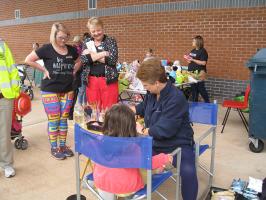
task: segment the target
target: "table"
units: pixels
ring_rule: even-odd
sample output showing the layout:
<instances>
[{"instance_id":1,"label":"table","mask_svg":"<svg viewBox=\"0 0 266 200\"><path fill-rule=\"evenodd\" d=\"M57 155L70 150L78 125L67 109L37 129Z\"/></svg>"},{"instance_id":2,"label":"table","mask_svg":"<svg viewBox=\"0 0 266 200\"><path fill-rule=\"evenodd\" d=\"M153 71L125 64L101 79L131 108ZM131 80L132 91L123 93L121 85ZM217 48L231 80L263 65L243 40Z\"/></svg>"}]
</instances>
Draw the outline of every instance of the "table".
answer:
<instances>
[{"instance_id":1,"label":"table","mask_svg":"<svg viewBox=\"0 0 266 200\"><path fill-rule=\"evenodd\" d=\"M144 98L147 92L146 90L136 90L128 88L129 89L125 89L119 96L119 101L123 102L127 102L138 103L144 100ZM186 88L190 88L190 85L194 83L195 82L189 82L191 83L186 82L188 83L176 84L176 83L173 85L177 87L184 92L184 94L186 97L188 99L190 95L190 91L185 91ZM142 100L137 100L133 99L134 95L140 95L141 99ZM123 99L122 94L126 94L128 96L124 98ZM201 81L199 80L198 80L197 83Z\"/></svg>"}]
</instances>

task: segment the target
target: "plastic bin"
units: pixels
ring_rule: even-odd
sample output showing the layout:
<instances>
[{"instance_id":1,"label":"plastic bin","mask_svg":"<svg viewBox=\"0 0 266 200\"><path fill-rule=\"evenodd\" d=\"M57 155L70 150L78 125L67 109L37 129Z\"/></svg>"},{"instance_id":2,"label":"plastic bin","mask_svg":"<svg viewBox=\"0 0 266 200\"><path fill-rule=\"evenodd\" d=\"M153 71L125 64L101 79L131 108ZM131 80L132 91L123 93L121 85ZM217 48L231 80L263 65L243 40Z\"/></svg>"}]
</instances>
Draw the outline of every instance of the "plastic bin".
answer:
<instances>
[{"instance_id":1,"label":"plastic bin","mask_svg":"<svg viewBox=\"0 0 266 200\"><path fill-rule=\"evenodd\" d=\"M251 84L250 101L249 110L250 108L249 117L249 136L251 141L249 145L250 150L257 153L261 152L264 148L264 144L262 139L266 139L266 108L265 104L266 100L266 48L262 48L251 58L249 60L246 65L251 71L250 86Z\"/></svg>"}]
</instances>

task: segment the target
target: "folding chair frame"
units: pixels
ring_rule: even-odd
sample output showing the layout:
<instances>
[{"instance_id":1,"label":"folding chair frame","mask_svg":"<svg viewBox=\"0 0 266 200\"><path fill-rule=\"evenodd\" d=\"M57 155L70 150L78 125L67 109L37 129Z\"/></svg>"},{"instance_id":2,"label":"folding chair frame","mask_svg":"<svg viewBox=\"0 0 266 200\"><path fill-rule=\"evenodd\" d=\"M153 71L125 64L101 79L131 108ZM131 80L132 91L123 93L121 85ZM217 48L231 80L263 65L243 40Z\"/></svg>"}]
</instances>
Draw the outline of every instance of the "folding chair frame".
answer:
<instances>
[{"instance_id":1,"label":"folding chair frame","mask_svg":"<svg viewBox=\"0 0 266 200\"><path fill-rule=\"evenodd\" d=\"M214 102L215 107L212 107L211 112L211 118L212 118L211 122L206 123L202 122L205 124L210 125L212 126L202 134L201 135L196 141L195 139L195 163L197 171L198 171L198 168L200 168L208 174L208 186L205 191L202 195L200 199L205 199L206 196L212 185L214 174L214 164L215 156L216 138L217 118L218 106ZM199 159L200 153L201 155L200 148L203 140L204 140L211 135L211 143L208 148L211 149L211 157L209 169L206 167L201 163L200 163ZM192 122L201 124L201 122L196 120L192 120ZM204 103L200 103L203 105L204 105ZM208 105L208 104L209 103L205 104ZM198 114L197 112L196 116Z\"/></svg>"},{"instance_id":2,"label":"folding chair frame","mask_svg":"<svg viewBox=\"0 0 266 200\"><path fill-rule=\"evenodd\" d=\"M207 193L210 189L212 185L214 174L214 163L215 155L216 137L216 126L213 126L209 129L198 138L196 142L195 140L195 151L196 165L196 169L200 168L208 174L208 186L206 190L205 194L203 193L202 197L206 197ZM211 144L209 148L211 149L211 159L209 169L202 164L200 163L199 158L200 154L200 150L201 142L209 136L211 135L212 139L211 140Z\"/></svg>"},{"instance_id":3,"label":"folding chair frame","mask_svg":"<svg viewBox=\"0 0 266 200\"><path fill-rule=\"evenodd\" d=\"M75 152L75 156L76 180L76 184L77 200L81 200L81 196L80 192L81 188L80 167L80 159L79 159L81 154L79 152ZM151 200L152 192L152 171L151 169L147 169L147 194L136 198L133 200L137 200L145 198L148 200ZM174 152L171 153L172 156L177 155L177 163L176 173L178 176L179 178L180 171L181 155L181 148L177 148ZM95 189L86 182L86 185L93 194L100 200L104 200L98 193ZM176 182L176 200L179 200L180 192L180 180L178 177L177 181ZM156 190L155 191L156 193L165 200L167 200L168 199L161 194L161 193ZM88 166L88 162L90 162L90 160L88 160L87 164L84 170L86 170L87 166Z\"/></svg>"}]
</instances>

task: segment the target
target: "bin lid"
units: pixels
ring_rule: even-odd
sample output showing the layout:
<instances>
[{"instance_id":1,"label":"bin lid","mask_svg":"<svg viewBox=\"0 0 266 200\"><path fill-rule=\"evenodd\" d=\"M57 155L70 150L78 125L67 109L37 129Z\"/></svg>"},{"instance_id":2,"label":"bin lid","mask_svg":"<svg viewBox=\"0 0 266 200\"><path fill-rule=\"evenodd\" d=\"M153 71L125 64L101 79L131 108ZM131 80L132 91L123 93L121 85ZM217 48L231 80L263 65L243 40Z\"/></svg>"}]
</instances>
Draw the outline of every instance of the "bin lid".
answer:
<instances>
[{"instance_id":1,"label":"bin lid","mask_svg":"<svg viewBox=\"0 0 266 200\"><path fill-rule=\"evenodd\" d=\"M246 64L247 67L255 67L255 65L260 66L265 66L266 68L266 48L261 48L254 56L250 58Z\"/></svg>"}]
</instances>

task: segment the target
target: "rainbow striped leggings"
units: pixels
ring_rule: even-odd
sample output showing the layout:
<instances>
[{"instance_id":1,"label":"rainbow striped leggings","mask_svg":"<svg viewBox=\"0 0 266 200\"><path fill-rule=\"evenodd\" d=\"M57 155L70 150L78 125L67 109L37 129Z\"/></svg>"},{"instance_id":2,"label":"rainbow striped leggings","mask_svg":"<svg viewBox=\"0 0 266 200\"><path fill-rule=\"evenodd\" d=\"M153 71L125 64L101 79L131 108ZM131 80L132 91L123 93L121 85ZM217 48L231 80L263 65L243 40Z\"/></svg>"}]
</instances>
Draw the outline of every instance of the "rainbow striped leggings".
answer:
<instances>
[{"instance_id":1,"label":"rainbow striped leggings","mask_svg":"<svg viewBox=\"0 0 266 200\"><path fill-rule=\"evenodd\" d=\"M41 91L43 105L48 118L48 137L52 148L57 148L58 143L57 145L59 139L59 146L65 146L66 142L67 133L68 127L67 123L67 119L69 115L69 112L73 102L73 98L74 94L73 91L66 93L59 93L47 92Z\"/></svg>"}]
</instances>

